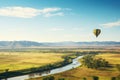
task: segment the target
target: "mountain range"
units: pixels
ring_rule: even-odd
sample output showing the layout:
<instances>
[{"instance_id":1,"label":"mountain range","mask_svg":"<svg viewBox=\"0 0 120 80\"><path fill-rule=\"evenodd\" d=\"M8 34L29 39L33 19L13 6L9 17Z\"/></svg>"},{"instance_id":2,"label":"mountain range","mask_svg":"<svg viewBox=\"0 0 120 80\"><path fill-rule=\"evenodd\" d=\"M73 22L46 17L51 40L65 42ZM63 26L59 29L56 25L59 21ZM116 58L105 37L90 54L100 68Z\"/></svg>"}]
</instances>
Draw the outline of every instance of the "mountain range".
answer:
<instances>
[{"instance_id":1,"label":"mountain range","mask_svg":"<svg viewBox=\"0 0 120 80\"><path fill-rule=\"evenodd\" d=\"M67 46L65 47L69 46L69 47L74 46L78 47L81 46L120 46L120 42L111 41L107 41L95 42L75 42L71 41L59 42L43 42L39 43L41 42L27 41L0 41L0 48L22 48L37 47L63 47Z\"/></svg>"}]
</instances>

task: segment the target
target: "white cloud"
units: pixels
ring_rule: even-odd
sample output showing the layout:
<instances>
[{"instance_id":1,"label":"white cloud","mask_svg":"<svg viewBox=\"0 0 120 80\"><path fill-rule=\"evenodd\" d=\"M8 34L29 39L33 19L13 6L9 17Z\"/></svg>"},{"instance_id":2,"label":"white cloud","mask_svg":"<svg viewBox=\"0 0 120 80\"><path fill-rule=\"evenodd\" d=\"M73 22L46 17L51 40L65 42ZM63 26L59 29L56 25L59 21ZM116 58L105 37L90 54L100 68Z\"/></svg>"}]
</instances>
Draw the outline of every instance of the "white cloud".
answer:
<instances>
[{"instance_id":1,"label":"white cloud","mask_svg":"<svg viewBox=\"0 0 120 80\"><path fill-rule=\"evenodd\" d=\"M7 7L5 8L0 8L0 16L7 16L18 17L25 18L29 18L39 15L39 10L32 8L26 7L22 8L24 7Z\"/></svg>"},{"instance_id":2,"label":"white cloud","mask_svg":"<svg viewBox=\"0 0 120 80\"><path fill-rule=\"evenodd\" d=\"M61 28L53 28L49 30L53 31L63 31L65 29Z\"/></svg>"},{"instance_id":3,"label":"white cloud","mask_svg":"<svg viewBox=\"0 0 120 80\"><path fill-rule=\"evenodd\" d=\"M62 16L65 14L63 13L61 8L50 8L38 9L27 7L6 7L4 8L0 8L0 16L6 16L17 17L26 18L30 18L40 15L47 17L56 16Z\"/></svg>"},{"instance_id":4,"label":"white cloud","mask_svg":"<svg viewBox=\"0 0 120 80\"><path fill-rule=\"evenodd\" d=\"M58 16L64 16L64 13L63 12L60 12L56 13L48 13L43 16L47 17Z\"/></svg>"},{"instance_id":5,"label":"white cloud","mask_svg":"<svg viewBox=\"0 0 120 80\"><path fill-rule=\"evenodd\" d=\"M59 11L62 9L60 8L43 8L45 9L39 11L42 13L46 13Z\"/></svg>"},{"instance_id":6,"label":"white cloud","mask_svg":"<svg viewBox=\"0 0 120 80\"><path fill-rule=\"evenodd\" d=\"M102 24L99 26L108 27L116 27L120 26L120 19L119 21L113 22Z\"/></svg>"}]
</instances>

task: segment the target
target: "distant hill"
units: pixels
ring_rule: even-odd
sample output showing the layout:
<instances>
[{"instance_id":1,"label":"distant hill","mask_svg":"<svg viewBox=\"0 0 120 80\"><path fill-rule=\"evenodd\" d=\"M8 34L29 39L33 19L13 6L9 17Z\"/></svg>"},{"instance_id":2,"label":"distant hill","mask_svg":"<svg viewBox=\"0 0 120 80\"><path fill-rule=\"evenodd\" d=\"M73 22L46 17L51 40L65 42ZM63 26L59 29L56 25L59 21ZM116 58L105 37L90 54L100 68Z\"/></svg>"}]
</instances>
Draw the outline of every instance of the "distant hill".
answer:
<instances>
[{"instance_id":1,"label":"distant hill","mask_svg":"<svg viewBox=\"0 0 120 80\"><path fill-rule=\"evenodd\" d=\"M49 43L51 42L47 43L44 43L46 42L42 43L31 41L0 41L0 48L22 48L37 47L52 47L61 46L59 47L64 46L120 46L120 42L109 41L97 42L73 42L69 41L61 42L57 42Z\"/></svg>"},{"instance_id":2,"label":"distant hill","mask_svg":"<svg viewBox=\"0 0 120 80\"><path fill-rule=\"evenodd\" d=\"M78 42L66 41L67 42L63 42L49 43L45 43L45 45L50 46L120 46L120 42L109 41L95 42Z\"/></svg>"},{"instance_id":3,"label":"distant hill","mask_svg":"<svg viewBox=\"0 0 120 80\"><path fill-rule=\"evenodd\" d=\"M0 41L0 48L19 48L23 47L21 48L28 47L36 47L43 46L43 44L41 43L30 41Z\"/></svg>"}]
</instances>

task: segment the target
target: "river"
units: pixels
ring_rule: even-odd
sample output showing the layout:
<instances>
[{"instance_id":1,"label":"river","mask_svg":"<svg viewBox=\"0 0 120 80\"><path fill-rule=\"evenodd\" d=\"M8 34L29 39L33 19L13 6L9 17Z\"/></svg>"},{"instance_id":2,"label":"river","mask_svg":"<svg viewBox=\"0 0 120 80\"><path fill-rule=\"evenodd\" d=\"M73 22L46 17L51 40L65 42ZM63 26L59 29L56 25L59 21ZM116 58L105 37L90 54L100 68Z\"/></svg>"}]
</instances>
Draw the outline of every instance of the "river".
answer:
<instances>
[{"instance_id":1,"label":"river","mask_svg":"<svg viewBox=\"0 0 120 80\"><path fill-rule=\"evenodd\" d=\"M14 77L9 78L5 79L1 79L4 80L23 80L33 78L45 76L48 76L49 75L58 73L70 70L77 67L81 65L81 62L80 64L79 59L80 59L84 56L80 56L78 57L74 59L73 59L72 63L62 67L50 70L50 71L39 73L33 73L25 75Z\"/></svg>"}]
</instances>

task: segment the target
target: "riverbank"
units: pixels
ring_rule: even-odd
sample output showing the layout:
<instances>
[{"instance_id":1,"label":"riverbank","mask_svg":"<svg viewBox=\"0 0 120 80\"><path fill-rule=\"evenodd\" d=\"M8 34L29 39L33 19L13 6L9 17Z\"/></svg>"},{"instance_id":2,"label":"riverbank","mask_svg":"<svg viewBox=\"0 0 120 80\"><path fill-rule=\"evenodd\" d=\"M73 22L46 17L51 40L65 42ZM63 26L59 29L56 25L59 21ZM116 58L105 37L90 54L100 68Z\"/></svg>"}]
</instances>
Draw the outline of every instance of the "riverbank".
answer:
<instances>
[{"instance_id":1,"label":"riverbank","mask_svg":"<svg viewBox=\"0 0 120 80\"><path fill-rule=\"evenodd\" d=\"M23 80L33 78L44 76L45 76L58 73L66 71L77 67L81 65L79 62L79 59L83 57L81 56L78 57L72 60L72 63L65 66L54 69L50 70L49 72L45 72L45 70L42 74L41 72L33 73L27 75L19 76L15 77L7 78L7 80Z\"/></svg>"}]
</instances>

